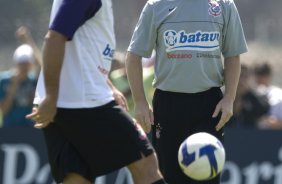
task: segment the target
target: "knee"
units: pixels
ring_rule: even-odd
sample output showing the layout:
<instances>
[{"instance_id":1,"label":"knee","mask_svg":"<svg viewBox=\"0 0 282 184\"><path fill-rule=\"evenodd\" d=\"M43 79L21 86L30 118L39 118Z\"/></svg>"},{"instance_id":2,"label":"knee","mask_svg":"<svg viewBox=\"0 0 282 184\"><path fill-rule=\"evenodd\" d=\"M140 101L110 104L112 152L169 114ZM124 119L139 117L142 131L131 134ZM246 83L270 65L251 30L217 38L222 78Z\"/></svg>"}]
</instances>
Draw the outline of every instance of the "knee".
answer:
<instances>
[{"instance_id":1,"label":"knee","mask_svg":"<svg viewBox=\"0 0 282 184\"><path fill-rule=\"evenodd\" d=\"M147 157L143 158L143 164L144 168L148 170L148 172L158 171L159 170L158 161L156 154L154 154L156 153L152 154Z\"/></svg>"},{"instance_id":2,"label":"knee","mask_svg":"<svg viewBox=\"0 0 282 184\"><path fill-rule=\"evenodd\" d=\"M143 158L140 160L128 166L128 167L134 177L134 175L138 175L141 177L148 178L149 180L153 179L152 180L156 179L161 178L161 174L159 170L157 156L154 154L152 154L148 156Z\"/></svg>"},{"instance_id":3,"label":"knee","mask_svg":"<svg viewBox=\"0 0 282 184\"><path fill-rule=\"evenodd\" d=\"M71 174L67 174L67 175L64 179L63 184L90 184L92 183L80 175L75 173L69 173Z\"/></svg>"}]
</instances>

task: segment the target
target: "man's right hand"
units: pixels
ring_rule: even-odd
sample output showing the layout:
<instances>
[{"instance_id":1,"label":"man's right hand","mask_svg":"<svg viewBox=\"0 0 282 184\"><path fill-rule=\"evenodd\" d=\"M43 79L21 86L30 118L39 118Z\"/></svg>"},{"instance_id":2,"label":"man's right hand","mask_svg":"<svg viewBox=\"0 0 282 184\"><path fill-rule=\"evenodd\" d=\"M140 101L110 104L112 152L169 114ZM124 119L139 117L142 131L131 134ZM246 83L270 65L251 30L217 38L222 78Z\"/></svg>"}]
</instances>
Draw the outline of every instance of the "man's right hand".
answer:
<instances>
[{"instance_id":1,"label":"man's right hand","mask_svg":"<svg viewBox=\"0 0 282 184\"><path fill-rule=\"evenodd\" d=\"M31 119L35 121L35 123L34 127L39 129L47 127L50 123L54 121L54 118L56 114L57 110L56 104L56 100L52 100L52 98L45 97L42 102L41 102L37 108L33 108L33 112L27 115L26 118Z\"/></svg>"},{"instance_id":2,"label":"man's right hand","mask_svg":"<svg viewBox=\"0 0 282 184\"><path fill-rule=\"evenodd\" d=\"M151 125L155 124L154 123L154 120L152 108L151 109L150 105L146 102L135 103L135 110L134 115L135 113L135 119L137 120L137 124L138 122L147 134L148 133L151 131Z\"/></svg>"}]
</instances>

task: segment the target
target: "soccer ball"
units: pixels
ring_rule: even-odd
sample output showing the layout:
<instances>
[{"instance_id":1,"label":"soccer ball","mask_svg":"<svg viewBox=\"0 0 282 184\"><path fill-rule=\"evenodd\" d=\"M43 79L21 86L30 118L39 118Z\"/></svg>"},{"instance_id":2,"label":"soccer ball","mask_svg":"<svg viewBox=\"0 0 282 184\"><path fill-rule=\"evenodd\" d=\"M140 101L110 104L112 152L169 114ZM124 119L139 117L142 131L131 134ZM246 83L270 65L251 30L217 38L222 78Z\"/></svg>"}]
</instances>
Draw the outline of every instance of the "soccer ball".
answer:
<instances>
[{"instance_id":1,"label":"soccer ball","mask_svg":"<svg viewBox=\"0 0 282 184\"><path fill-rule=\"evenodd\" d=\"M208 133L201 132L199 133L195 133L190 136L185 140L184 140L179 149L178 154L178 161L181 168L184 173L189 177L195 180L209 180L213 178L219 174L222 170L225 162L225 150L221 142L214 136Z\"/></svg>"}]
</instances>

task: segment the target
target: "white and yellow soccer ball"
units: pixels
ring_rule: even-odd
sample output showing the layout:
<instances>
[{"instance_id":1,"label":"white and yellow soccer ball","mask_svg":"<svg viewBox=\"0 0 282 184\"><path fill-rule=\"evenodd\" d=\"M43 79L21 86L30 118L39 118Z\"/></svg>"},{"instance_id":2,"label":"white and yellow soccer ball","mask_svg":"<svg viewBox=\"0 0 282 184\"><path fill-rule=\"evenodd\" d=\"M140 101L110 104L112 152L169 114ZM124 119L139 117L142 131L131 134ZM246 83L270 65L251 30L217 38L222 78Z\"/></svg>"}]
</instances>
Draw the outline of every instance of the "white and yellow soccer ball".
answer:
<instances>
[{"instance_id":1,"label":"white and yellow soccer ball","mask_svg":"<svg viewBox=\"0 0 282 184\"><path fill-rule=\"evenodd\" d=\"M200 181L205 180L209 180L217 176L222 170L224 166L225 160L225 150L221 142L214 136L208 133L203 132L199 132L191 135L185 140L183 142L179 148L178 155L178 161L181 168L184 173L189 177L195 180L199 180Z\"/></svg>"}]
</instances>

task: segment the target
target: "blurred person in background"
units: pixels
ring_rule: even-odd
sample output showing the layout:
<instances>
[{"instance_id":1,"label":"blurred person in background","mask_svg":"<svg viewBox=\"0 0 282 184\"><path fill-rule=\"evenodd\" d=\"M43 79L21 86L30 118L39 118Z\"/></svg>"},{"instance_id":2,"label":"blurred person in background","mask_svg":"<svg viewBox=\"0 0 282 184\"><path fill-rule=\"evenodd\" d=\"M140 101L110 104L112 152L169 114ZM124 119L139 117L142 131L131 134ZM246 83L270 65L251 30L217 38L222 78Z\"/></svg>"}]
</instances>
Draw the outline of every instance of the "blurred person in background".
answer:
<instances>
[{"instance_id":1,"label":"blurred person in background","mask_svg":"<svg viewBox=\"0 0 282 184\"><path fill-rule=\"evenodd\" d=\"M259 93L254 89L254 85L251 84L252 74L253 74L250 68L242 63L241 68L241 70L236 96L234 103L234 108L233 106L234 113L233 115L227 124L227 126L232 127L255 128L259 127L258 126L258 122L262 117L268 113L269 109L269 105L268 100L266 96Z\"/></svg>"},{"instance_id":2,"label":"blurred person in background","mask_svg":"<svg viewBox=\"0 0 282 184\"><path fill-rule=\"evenodd\" d=\"M31 34L29 29L28 28L24 26L20 26L17 30L15 34L16 38L22 43L29 45L32 48L34 60L32 68L37 76L39 75L40 70L42 62L42 57L41 50L35 42Z\"/></svg>"},{"instance_id":3,"label":"blurred person in background","mask_svg":"<svg viewBox=\"0 0 282 184\"><path fill-rule=\"evenodd\" d=\"M3 120L2 125L4 127L18 126L23 127L29 127L32 125L32 121L25 118L26 114L30 113L33 105L34 92L36 85L38 74L40 70L41 57L40 52L31 35L27 27L21 26L16 30L15 34L16 38L24 45L20 45L15 51L13 56L13 60L16 66L7 71L1 72L0 77L0 106Z\"/></svg>"},{"instance_id":4,"label":"blurred person in background","mask_svg":"<svg viewBox=\"0 0 282 184\"><path fill-rule=\"evenodd\" d=\"M260 128L265 129L282 129L282 89L279 87L272 84L272 81L273 73L271 65L267 62L262 62L264 63L258 64L254 67L255 79L255 81L257 86L257 90L258 92L267 96L270 107L269 113L261 120L259 124Z\"/></svg>"},{"instance_id":5,"label":"blurred person in background","mask_svg":"<svg viewBox=\"0 0 282 184\"><path fill-rule=\"evenodd\" d=\"M32 109L33 104L34 92L36 85L37 78L37 74L31 69L35 61L34 53L32 48L28 44L23 44L16 49L14 53L13 60L15 63L15 67L7 71L1 72L0 77L0 106L2 111L3 117L3 127L9 127L13 126L28 127L32 125L32 121L25 118L26 114L30 113Z\"/></svg>"}]
</instances>

